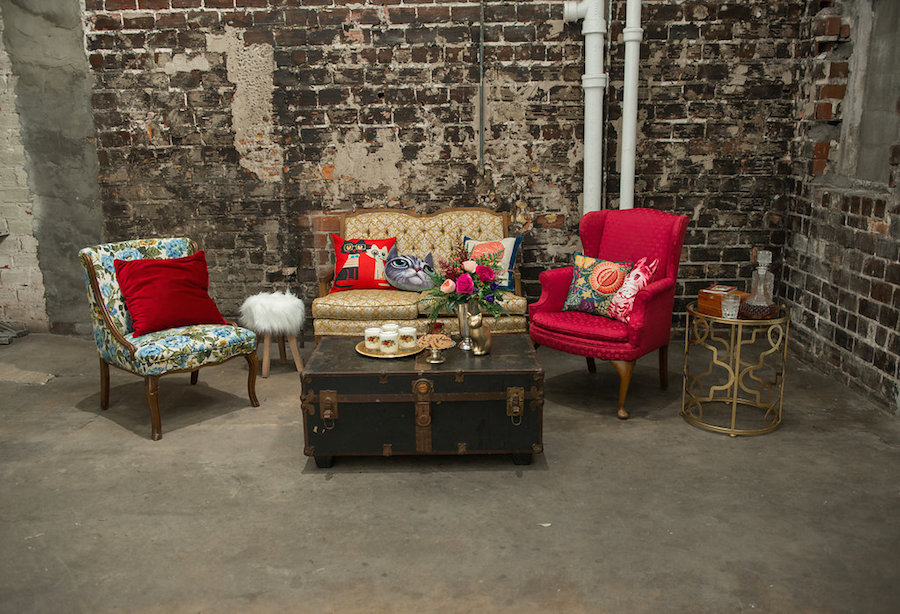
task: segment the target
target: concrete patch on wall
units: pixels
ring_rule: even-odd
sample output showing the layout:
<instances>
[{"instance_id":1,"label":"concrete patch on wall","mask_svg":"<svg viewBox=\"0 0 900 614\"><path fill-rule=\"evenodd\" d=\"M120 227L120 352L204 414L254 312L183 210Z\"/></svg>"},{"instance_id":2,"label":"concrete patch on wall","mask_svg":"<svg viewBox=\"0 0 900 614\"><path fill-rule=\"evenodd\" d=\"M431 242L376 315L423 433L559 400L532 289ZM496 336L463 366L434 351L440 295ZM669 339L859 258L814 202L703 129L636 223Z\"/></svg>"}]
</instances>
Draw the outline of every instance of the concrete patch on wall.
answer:
<instances>
[{"instance_id":1,"label":"concrete patch on wall","mask_svg":"<svg viewBox=\"0 0 900 614\"><path fill-rule=\"evenodd\" d=\"M323 174L326 178L335 179L334 183L329 184L329 191L335 195L348 189L352 192L374 191L387 200L399 197L401 193L398 168L398 164L402 159L402 153L399 142L392 136L380 141L379 146L361 141L339 144L335 151L331 169L326 165Z\"/></svg>"},{"instance_id":2,"label":"concrete patch on wall","mask_svg":"<svg viewBox=\"0 0 900 614\"><path fill-rule=\"evenodd\" d=\"M284 157L282 148L274 134L273 123L272 95L274 90L273 74L275 67L273 46L265 44L244 45L241 32L232 28L226 28L225 34L217 35L207 34L208 51L226 54L227 79L236 85L232 106L234 144L240 155L240 165L253 173L261 180L267 182L277 182L282 180Z\"/></svg>"},{"instance_id":3,"label":"concrete patch on wall","mask_svg":"<svg viewBox=\"0 0 900 614\"><path fill-rule=\"evenodd\" d=\"M11 72L10 60L4 45L0 43L0 321L15 323L33 331L47 331L49 326L44 295L43 275L38 265L37 242L34 236L34 205L33 196L28 188L25 154L21 139L19 117L16 111L14 94L16 78ZM0 16L0 41L4 27L2 16Z\"/></svg>"}]
</instances>

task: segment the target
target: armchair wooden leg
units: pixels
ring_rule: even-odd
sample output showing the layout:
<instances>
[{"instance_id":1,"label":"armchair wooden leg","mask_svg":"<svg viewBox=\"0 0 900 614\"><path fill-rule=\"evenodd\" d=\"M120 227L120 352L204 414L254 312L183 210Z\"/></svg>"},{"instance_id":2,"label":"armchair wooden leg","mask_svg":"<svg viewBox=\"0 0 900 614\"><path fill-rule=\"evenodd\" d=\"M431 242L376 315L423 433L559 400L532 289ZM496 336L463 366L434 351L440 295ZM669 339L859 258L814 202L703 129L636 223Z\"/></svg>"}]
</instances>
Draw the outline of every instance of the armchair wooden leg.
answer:
<instances>
[{"instance_id":1,"label":"armchair wooden leg","mask_svg":"<svg viewBox=\"0 0 900 614\"><path fill-rule=\"evenodd\" d=\"M592 357L586 357L587 366L589 373L594 374L596 373L596 366L595 359Z\"/></svg>"},{"instance_id":2,"label":"armchair wooden leg","mask_svg":"<svg viewBox=\"0 0 900 614\"><path fill-rule=\"evenodd\" d=\"M260 404L257 398L255 388L258 365L258 358L257 353L254 351L247 354L243 354L248 364L248 393L252 406L258 407Z\"/></svg>"},{"instance_id":3,"label":"armchair wooden leg","mask_svg":"<svg viewBox=\"0 0 900 614\"><path fill-rule=\"evenodd\" d=\"M660 383L661 389L666 390L668 386L668 345L664 345L659 350L659 367Z\"/></svg>"},{"instance_id":4,"label":"armchair wooden leg","mask_svg":"<svg viewBox=\"0 0 900 614\"><path fill-rule=\"evenodd\" d=\"M109 372L109 364L100 356L100 380L101 394L100 401L101 409L104 410L108 409L109 405L109 383L110 379Z\"/></svg>"},{"instance_id":5,"label":"armchair wooden leg","mask_svg":"<svg viewBox=\"0 0 900 614\"><path fill-rule=\"evenodd\" d=\"M625 401L635 363L635 361L612 360L611 363L618 373L620 377L619 395L617 413L618 419L627 419L629 415L625 408Z\"/></svg>"},{"instance_id":6,"label":"armchair wooden leg","mask_svg":"<svg viewBox=\"0 0 900 614\"><path fill-rule=\"evenodd\" d=\"M288 336L288 342L290 346L292 357L294 361L296 368L298 372L302 372L303 367L302 358L298 347L297 338L294 336Z\"/></svg>"},{"instance_id":7,"label":"armchair wooden leg","mask_svg":"<svg viewBox=\"0 0 900 614\"><path fill-rule=\"evenodd\" d=\"M149 375L145 377L145 391L150 410L151 422L151 439L155 441L162 439L161 426L161 419L159 409L159 375Z\"/></svg>"},{"instance_id":8,"label":"armchair wooden leg","mask_svg":"<svg viewBox=\"0 0 900 614\"><path fill-rule=\"evenodd\" d=\"M199 369L198 369L191 372L191 376L190 381L191 385L196 385L198 381L199 373Z\"/></svg>"}]
</instances>

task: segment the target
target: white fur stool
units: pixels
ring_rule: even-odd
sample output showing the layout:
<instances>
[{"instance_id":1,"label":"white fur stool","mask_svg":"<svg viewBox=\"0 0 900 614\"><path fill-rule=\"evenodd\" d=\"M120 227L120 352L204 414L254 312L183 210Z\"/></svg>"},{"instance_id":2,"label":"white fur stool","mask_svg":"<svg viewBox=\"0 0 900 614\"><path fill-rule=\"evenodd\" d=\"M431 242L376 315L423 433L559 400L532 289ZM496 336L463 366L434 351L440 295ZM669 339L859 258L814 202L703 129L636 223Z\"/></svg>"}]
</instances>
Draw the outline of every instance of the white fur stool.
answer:
<instances>
[{"instance_id":1,"label":"white fur stool","mask_svg":"<svg viewBox=\"0 0 900 614\"><path fill-rule=\"evenodd\" d=\"M285 338L290 345L292 355L297 371L302 371L303 366L297 342L297 333L302 330L304 324L305 310L303 301L289 292L273 292L269 293L260 293L247 298L240 308L242 325L264 336L262 367L262 377L267 378L269 374L271 340L273 335L278 339L281 363L286 363Z\"/></svg>"}]
</instances>

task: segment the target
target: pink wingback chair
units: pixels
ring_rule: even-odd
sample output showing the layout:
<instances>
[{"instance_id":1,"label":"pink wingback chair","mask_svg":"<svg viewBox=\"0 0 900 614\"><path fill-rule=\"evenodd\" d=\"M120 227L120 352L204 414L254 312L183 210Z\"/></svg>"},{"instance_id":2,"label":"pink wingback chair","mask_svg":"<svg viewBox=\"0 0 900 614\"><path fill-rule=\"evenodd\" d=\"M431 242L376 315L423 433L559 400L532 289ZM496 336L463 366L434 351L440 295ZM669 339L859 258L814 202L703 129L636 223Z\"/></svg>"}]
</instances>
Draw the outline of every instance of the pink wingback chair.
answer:
<instances>
[{"instance_id":1,"label":"pink wingback chair","mask_svg":"<svg viewBox=\"0 0 900 614\"><path fill-rule=\"evenodd\" d=\"M668 383L667 351L670 338L676 280L688 217L652 209L638 208L627 210L604 210L585 214L580 222L579 231L584 255L611 261L635 261L646 256L648 260L659 259L658 267L649 284L636 295L629 324L610 318L574 311L562 311L573 276L573 266L544 271L539 275L543 293L537 302L529 305L530 335L535 344L586 357L589 372L596 373L595 358L609 360L620 376L617 416L622 419L628 418L625 401L635 361L654 350L659 350L660 386L665 389Z\"/></svg>"}]
</instances>

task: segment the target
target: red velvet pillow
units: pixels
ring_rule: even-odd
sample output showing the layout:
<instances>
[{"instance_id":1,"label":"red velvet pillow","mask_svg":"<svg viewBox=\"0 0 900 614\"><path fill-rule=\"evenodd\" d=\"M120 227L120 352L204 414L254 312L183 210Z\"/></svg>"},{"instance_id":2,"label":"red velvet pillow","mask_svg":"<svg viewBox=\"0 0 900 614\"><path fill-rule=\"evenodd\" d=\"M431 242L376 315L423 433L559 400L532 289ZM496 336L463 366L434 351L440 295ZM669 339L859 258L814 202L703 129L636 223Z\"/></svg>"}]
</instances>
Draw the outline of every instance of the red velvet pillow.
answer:
<instances>
[{"instance_id":1,"label":"red velvet pillow","mask_svg":"<svg viewBox=\"0 0 900 614\"><path fill-rule=\"evenodd\" d=\"M335 252L335 272L331 292L354 289L394 289L387 280L384 272L386 260L389 252L396 242L396 238L378 239L351 239L345 240L336 234L332 233Z\"/></svg>"},{"instance_id":2,"label":"red velvet pillow","mask_svg":"<svg viewBox=\"0 0 900 614\"><path fill-rule=\"evenodd\" d=\"M198 324L227 324L208 293L208 273L205 252L200 251L190 256L172 259L114 260L116 276L132 319L135 337L170 328Z\"/></svg>"}]
</instances>

